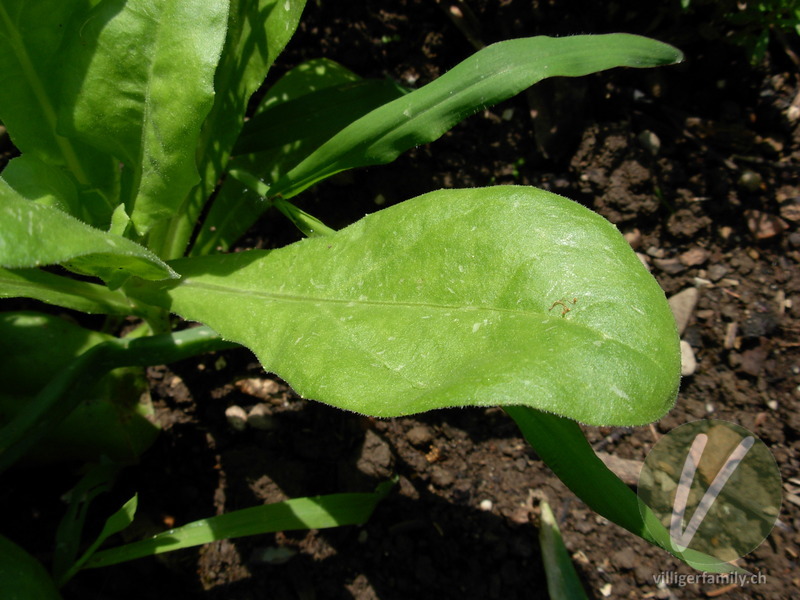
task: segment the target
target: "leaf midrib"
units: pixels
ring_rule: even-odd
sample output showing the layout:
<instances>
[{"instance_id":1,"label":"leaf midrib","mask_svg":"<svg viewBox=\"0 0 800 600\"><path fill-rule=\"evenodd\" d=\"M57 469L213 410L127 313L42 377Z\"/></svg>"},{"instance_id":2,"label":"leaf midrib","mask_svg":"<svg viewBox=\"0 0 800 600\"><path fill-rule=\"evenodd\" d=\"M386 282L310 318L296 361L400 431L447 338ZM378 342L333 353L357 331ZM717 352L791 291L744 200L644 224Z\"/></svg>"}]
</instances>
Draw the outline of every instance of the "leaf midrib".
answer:
<instances>
[{"instance_id":1,"label":"leaf midrib","mask_svg":"<svg viewBox=\"0 0 800 600\"><path fill-rule=\"evenodd\" d=\"M434 310L473 311L484 311L526 317L545 318L554 323L561 323L560 327L567 327L587 331L607 341L623 345L630 353L648 361L659 372L664 372L664 366L652 356L632 346L624 340L613 337L603 331L560 315L547 314L533 310L515 309L481 305L461 305L426 302L346 299L329 297L318 297L238 288L195 280L185 276L177 286L201 289L220 293L263 298L278 302L286 302L319 304L320 303L359 306L369 306L403 308L428 308Z\"/></svg>"}]
</instances>

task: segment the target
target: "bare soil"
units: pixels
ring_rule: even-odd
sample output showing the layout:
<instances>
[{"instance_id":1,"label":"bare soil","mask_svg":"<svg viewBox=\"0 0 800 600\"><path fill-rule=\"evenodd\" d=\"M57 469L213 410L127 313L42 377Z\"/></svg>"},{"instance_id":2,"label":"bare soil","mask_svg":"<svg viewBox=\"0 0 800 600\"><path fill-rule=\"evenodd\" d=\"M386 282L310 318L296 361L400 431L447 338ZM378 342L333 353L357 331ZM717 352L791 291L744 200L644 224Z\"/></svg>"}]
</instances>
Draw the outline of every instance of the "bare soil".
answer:
<instances>
[{"instance_id":1,"label":"bare soil","mask_svg":"<svg viewBox=\"0 0 800 600\"><path fill-rule=\"evenodd\" d=\"M394 0L377 3L310 2L299 31L275 68L275 76L305 59L326 55L364 76L391 78L416 87L438 76L474 51L475 44L528 35L628 31L671 42L687 54L683 65L653 70L619 70L577 80L554 80L471 118L433 145L418 148L392 164L339 176L306 194L301 206L337 228L377 209L433 189L509 183L542 187L582 202L617 224L645 259L668 296L695 286L700 297L683 337L696 352L697 372L684 379L675 409L650 428L585 428L595 449L641 462L659 437L681 423L711 417L736 422L757 434L773 452L786 486L780 521L764 544L740 562L745 569L765 574L767 582L744 587L713 583L658 587L653 577L667 570L687 574L693 571L592 512L571 494L524 443L511 420L499 409L445 410L403 419L374 420L299 399L281 382L265 374L251 353L238 349L149 371L163 435L105 501L110 511L137 490L141 502L135 531L143 535L223 512L299 496L371 489L395 473L400 482L365 526L249 537L81 574L64 590L65 598L331 599L388 600L415 598L548 598L537 538L540 498L553 505L568 547L590 598L694 598L701 597L783 599L800 597L800 410L800 230L800 86L797 39L772 43L765 62L752 67L741 49L703 33L720 24L703 22L704 14L678 12L676 5L653 10L632 2L583 4L472 1L454 21L446 3ZM68 490L75 473L61 468L13 473L2 500L2 528L13 539L39 540L30 549L47 561L54 526L65 509L51 489ZM295 239L289 225L271 213L248 234L243 246L275 247ZM273 428L235 432L224 418L228 405L250 406L266 403ZM292 556L281 565L265 560L270 548L284 548ZM256 390L237 382L244 377L270 381Z\"/></svg>"}]
</instances>

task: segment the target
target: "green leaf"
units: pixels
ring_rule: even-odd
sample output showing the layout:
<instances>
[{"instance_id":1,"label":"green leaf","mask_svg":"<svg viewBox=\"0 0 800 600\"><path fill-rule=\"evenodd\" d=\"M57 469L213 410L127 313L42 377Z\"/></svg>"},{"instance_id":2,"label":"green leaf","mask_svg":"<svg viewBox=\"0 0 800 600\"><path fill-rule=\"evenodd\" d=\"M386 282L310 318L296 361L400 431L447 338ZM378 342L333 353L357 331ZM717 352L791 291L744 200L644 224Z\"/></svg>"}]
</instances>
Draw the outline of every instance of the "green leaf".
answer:
<instances>
[{"instance_id":1,"label":"green leaf","mask_svg":"<svg viewBox=\"0 0 800 600\"><path fill-rule=\"evenodd\" d=\"M105 286L58 275L39 269L16 269L10 270L0 268L0 298L13 298L20 297L36 299L46 303L91 314L102 314L122 316L136 315L143 317L153 316L153 310L146 306L141 306L129 299L119 290L112 291Z\"/></svg>"},{"instance_id":2,"label":"green leaf","mask_svg":"<svg viewBox=\"0 0 800 600\"><path fill-rule=\"evenodd\" d=\"M104 227L116 203L117 173L116 162L109 156L78 140L65 136L59 129L58 113L62 108L64 100L61 90L63 70L63 46L80 35L81 20L90 4L84 0L65 0L57 2L30 2L26 0L4 0L0 5L0 116L16 146L24 153L51 165L63 167L70 172L91 204L87 209L93 216L92 224Z\"/></svg>"},{"instance_id":3,"label":"green leaf","mask_svg":"<svg viewBox=\"0 0 800 600\"><path fill-rule=\"evenodd\" d=\"M28 268L47 265L62 264L81 273L94 275L108 281L120 273L134 274L147 279L160 279L178 276L174 271L146 248L128 239L96 229L51 206L30 201L19 195L0 179L0 220L3 224L0 234L0 266L9 269Z\"/></svg>"},{"instance_id":4,"label":"green leaf","mask_svg":"<svg viewBox=\"0 0 800 600\"><path fill-rule=\"evenodd\" d=\"M177 361L206 352L231 348L232 344L222 341L218 335L207 327L198 327L171 334L152 335L139 338L109 338L90 347L61 369L56 371L34 398L30 399L9 422L0 429L0 472L6 469L37 444L69 415L86 397L86 390L90 389L107 373L119 367L156 365Z\"/></svg>"},{"instance_id":5,"label":"green leaf","mask_svg":"<svg viewBox=\"0 0 800 600\"><path fill-rule=\"evenodd\" d=\"M214 79L215 98L213 106L204 124L196 153L198 157L201 182L190 194L177 214L160 234L161 238L159 256L175 258L183 255L205 204L216 187L230 156L231 151L244 123L245 112L251 95L261 86L271 65L294 33L306 0L231 0L225 44Z\"/></svg>"},{"instance_id":6,"label":"green leaf","mask_svg":"<svg viewBox=\"0 0 800 600\"><path fill-rule=\"evenodd\" d=\"M61 498L68 503L67 511L60 521L57 529L52 564L53 579L59 583L59 587L63 586L68 572L75 563L77 558L85 521L92 501L98 496L110 490L120 470L120 466L107 461L97 464L91 464L86 467L86 472L77 484L66 494Z\"/></svg>"},{"instance_id":7,"label":"green leaf","mask_svg":"<svg viewBox=\"0 0 800 600\"><path fill-rule=\"evenodd\" d=\"M170 263L183 277L177 283L157 284L131 279L127 293L212 327L227 339L244 344L256 353L265 368L285 378L299 394L350 410L378 416L405 415L448 406L524 404L595 424L632 425L656 420L674 404L679 382L680 361L677 328L663 293L614 226L595 213L563 197L523 186L434 192L368 216L334 235L306 239L279 250L187 259Z\"/></svg>"},{"instance_id":8,"label":"green leaf","mask_svg":"<svg viewBox=\"0 0 800 600\"><path fill-rule=\"evenodd\" d=\"M340 66L338 78L334 78L328 67L324 67L316 80L311 73L320 73L320 68L314 68L314 64L304 63L288 73L271 88L255 115L246 122L233 152L238 155L279 149L288 144L300 144L307 148L311 143L320 144L347 125L376 108L408 93L391 80L362 79Z\"/></svg>"},{"instance_id":9,"label":"green leaf","mask_svg":"<svg viewBox=\"0 0 800 600\"><path fill-rule=\"evenodd\" d=\"M31 155L26 154L11 160L2 171L2 179L18 194L26 199L50 206L77 217L81 218L81 208L79 202L77 190L74 184L64 171L48 164Z\"/></svg>"},{"instance_id":10,"label":"green leaf","mask_svg":"<svg viewBox=\"0 0 800 600\"><path fill-rule=\"evenodd\" d=\"M83 554L62 577L59 582L62 585L78 572L96 552L97 548L109 537L127 528L133 521L138 505L138 496L135 495L107 519L102 530L96 539Z\"/></svg>"},{"instance_id":11,"label":"green leaf","mask_svg":"<svg viewBox=\"0 0 800 600\"><path fill-rule=\"evenodd\" d=\"M341 64L326 58L315 58L300 64L289 71L269 88L256 109L255 115L259 115L266 110L282 103L299 98L310 93L332 87L360 81L361 77Z\"/></svg>"},{"instance_id":12,"label":"green leaf","mask_svg":"<svg viewBox=\"0 0 800 600\"><path fill-rule=\"evenodd\" d=\"M660 547L700 571L724 573L731 572L745 573L743 569L688 548L682 553L676 552L669 534L649 507L643 505L635 493L603 464L586 440L578 424L571 420L523 406L509 406L504 409L515 421L526 440L538 455L553 471L559 479L594 511L652 544Z\"/></svg>"},{"instance_id":13,"label":"green leaf","mask_svg":"<svg viewBox=\"0 0 800 600\"><path fill-rule=\"evenodd\" d=\"M433 141L467 116L514 95L547 77L561 76L576 77L615 67L650 67L674 63L683 59L680 51L666 44L642 37L628 34L586 35L562 38L538 37L503 41L484 48L430 84L373 111L340 132L272 186L272 193L289 198L321 180L345 169L390 162L403 152L415 146Z\"/></svg>"},{"instance_id":14,"label":"green leaf","mask_svg":"<svg viewBox=\"0 0 800 600\"><path fill-rule=\"evenodd\" d=\"M269 182L275 181L343 128L378 107L404 94L403 90L391 81L371 80L352 81L350 76L343 84L328 85L334 80L328 70L324 70L317 84L304 67L297 78L291 78L291 84L280 85L298 69L293 70L277 83L266 100L269 107L248 121L235 148L237 153L254 152L233 158L230 171L245 170ZM248 188L232 178L227 178L216 197L192 250L192 255L202 255L229 248L269 206L252 187ZM302 93L298 88L301 82L309 87L320 88Z\"/></svg>"},{"instance_id":15,"label":"green leaf","mask_svg":"<svg viewBox=\"0 0 800 600\"><path fill-rule=\"evenodd\" d=\"M81 26L80 36L72 39L62 63L66 69L60 118L65 133L78 137L123 161L128 194L126 202L129 215L139 234L144 234L159 220L172 217L199 178L195 161L195 150L201 126L214 101L213 77L225 38L228 2L221 0L104 0L91 10Z\"/></svg>"},{"instance_id":16,"label":"green leaf","mask_svg":"<svg viewBox=\"0 0 800 600\"><path fill-rule=\"evenodd\" d=\"M550 600L588 600L560 533L556 519L547 501L542 501L540 505L541 513L539 539L547 580L548 591Z\"/></svg>"},{"instance_id":17,"label":"green leaf","mask_svg":"<svg viewBox=\"0 0 800 600\"><path fill-rule=\"evenodd\" d=\"M292 499L287 501L238 510L230 513L193 522L157 535L149 539L97 552L83 568L103 567L144 557L205 544L218 540L289 530L319 529L364 523L370 516L378 502L388 494L394 482L390 481L379 485L375 492L342 494Z\"/></svg>"},{"instance_id":18,"label":"green leaf","mask_svg":"<svg viewBox=\"0 0 800 600\"><path fill-rule=\"evenodd\" d=\"M42 565L28 553L5 537L0 534L0 580L3 584L3 600L60 600L61 598L51 578Z\"/></svg>"},{"instance_id":19,"label":"green leaf","mask_svg":"<svg viewBox=\"0 0 800 600\"><path fill-rule=\"evenodd\" d=\"M115 370L106 375L97 373L91 385L80 391L80 404L28 455L31 461L38 463L74 460L93 461L104 455L118 463L132 463L155 439L159 429L152 424L153 412L146 377L142 368L131 367ZM25 311L0 313L0 352L5 358L0 365L0 381L4 382L0 394L0 424L4 425L26 411L27 407L56 374L69 366L77 357L96 345L115 338L87 329L55 316Z\"/></svg>"}]
</instances>

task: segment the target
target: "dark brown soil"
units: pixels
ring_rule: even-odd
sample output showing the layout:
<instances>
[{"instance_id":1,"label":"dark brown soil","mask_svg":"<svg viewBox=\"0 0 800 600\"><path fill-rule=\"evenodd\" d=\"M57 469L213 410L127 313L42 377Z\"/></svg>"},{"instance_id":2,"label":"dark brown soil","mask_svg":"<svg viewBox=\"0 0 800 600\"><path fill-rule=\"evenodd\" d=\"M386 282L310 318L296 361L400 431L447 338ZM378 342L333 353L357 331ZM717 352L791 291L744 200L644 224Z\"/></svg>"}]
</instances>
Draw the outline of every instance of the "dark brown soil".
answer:
<instances>
[{"instance_id":1,"label":"dark brown soil","mask_svg":"<svg viewBox=\"0 0 800 600\"><path fill-rule=\"evenodd\" d=\"M253 397L234 383L241 378L266 378L255 358L241 349L149 371L164 433L138 466L129 469L105 505L111 511L137 490L141 501L137 529L142 534L245 507L313 494L369 490L395 473L401 479L365 526L252 537L80 574L64 589L65 598L335 599L384 600L415 598L548 598L537 538L540 499L547 498L556 513L566 542L590 598L689 598L704 597L786 599L800 596L800 410L800 230L800 77L792 56L798 46L771 45L765 63L751 68L742 50L699 33L714 29L703 14L677 12L677 2L656 10L634 3L470 2L476 19L462 31L447 14L448 3L396 0L377 3L310 2L300 29L276 67L274 76L303 60L325 55L365 76L390 77L414 87L431 80L474 51L471 41L491 42L526 35L629 31L671 42L687 53L683 65L647 71L619 70L577 80L554 80L471 118L433 145L419 148L389 166L357 171L320 185L300 201L307 210L337 228L377 209L433 189L509 183L540 186L580 201L615 222L647 260L667 295L697 286L701 296L683 338L695 349L698 371L684 380L676 408L652 427L585 429L596 449L641 462L660 434L691 420L710 417L733 421L755 432L772 450L786 485L780 521L764 544L740 562L745 569L766 574L766 582L744 588L719 584L658 587L653 577L664 571L691 573L689 568L593 513L570 493L522 441L512 421L499 409L446 410L404 419L373 420L298 399L280 381ZM47 560L54 527L65 508L51 490L67 491L75 474L62 469L13 473L2 495L2 530ZM247 408L261 401L269 405L274 429L235 432L226 423L225 408L234 404ZM245 245L279 246L293 239L288 225L271 214L249 233ZM295 554L284 564L265 563L263 550L273 547L289 548Z\"/></svg>"}]
</instances>

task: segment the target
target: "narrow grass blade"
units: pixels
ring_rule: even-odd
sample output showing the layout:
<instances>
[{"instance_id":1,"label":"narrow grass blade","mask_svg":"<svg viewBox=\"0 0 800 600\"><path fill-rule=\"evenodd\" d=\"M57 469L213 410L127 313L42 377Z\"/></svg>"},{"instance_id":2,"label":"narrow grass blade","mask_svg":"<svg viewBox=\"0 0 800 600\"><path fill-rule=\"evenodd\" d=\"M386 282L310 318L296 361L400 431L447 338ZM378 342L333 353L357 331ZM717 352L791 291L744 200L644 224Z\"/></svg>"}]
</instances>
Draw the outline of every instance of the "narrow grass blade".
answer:
<instances>
[{"instance_id":1,"label":"narrow grass blade","mask_svg":"<svg viewBox=\"0 0 800 600\"><path fill-rule=\"evenodd\" d=\"M577 573L562 539L557 522L548 503L543 501L540 505L541 511L541 518L539 539L546 575L550 600L588 600Z\"/></svg>"},{"instance_id":2,"label":"narrow grass blade","mask_svg":"<svg viewBox=\"0 0 800 600\"><path fill-rule=\"evenodd\" d=\"M289 100L267 102L270 107L257 114L245 125L234 152L238 155L231 162L232 169L244 169L269 182L273 182L299 163L335 134L376 108L403 95L405 91L392 82L380 80L363 80L353 81L347 78L345 83L302 93L294 86L280 85L295 72L291 71L274 86L278 98L288 94L300 96ZM259 198L252 186L247 190L237 181L228 178L221 186L192 250L193 255L210 254L219 248L226 249L242 235L269 206ZM330 81L327 68L320 76L322 86ZM302 65L296 69L303 73L307 71Z\"/></svg>"},{"instance_id":3,"label":"narrow grass blade","mask_svg":"<svg viewBox=\"0 0 800 600\"><path fill-rule=\"evenodd\" d=\"M63 585L77 573L95 553L98 547L107 539L112 535L121 531L128 527L132 523L138 504L138 496L135 495L107 519L99 535L84 553L57 582L59 586Z\"/></svg>"},{"instance_id":4,"label":"narrow grass blade","mask_svg":"<svg viewBox=\"0 0 800 600\"><path fill-rule=\"evenodd\" d=\"M570 489L594 511L645 540L664 549L698 570L709 572L745 572L737 567L692 550L680 554L673 551L668 532L648 507L640 507L638 496L606 467L593 451L576 422L566 418L521 406L509 406L504 409L515 421L526 439L539 456Z\"/></svg>"},{"instance_id":5,"label":"narrow grass blade","mask_svg":"<svg viewBox=\"0 0 800 600\"><path fill-rule=\"evenodd\" d=\"M118 465L105 462L101 464L90 465L88 471L68 494L67 500L69 504L66 513L60 522L56 534L55 546L52 571L54 580L59 581L59 588L66 580L65 576L76 562L84 525L91 502L99 495L108 491L111 487L120 469Z\"/></svg>"},{"instance_id":6,"label":"narrow grass blade","mask_svg":"<svg viewBox=\"0 0 800 600\"><path fill-rule=\"evenodd\" d=\"M639 36L627 34L584 35L561 38L537 37L503 41L484 48L430 84L374 110L337 134L273 185L273 192L287 199L323 179L343 170L389 162L412 147L434 141L467 116L513 96L543 79L557 76L576 77L615 67L650 67L682 61L682 53L669 45Z\"/></svg>"},{"instance_id":7,"label":"narrow grass blade","mask_svg":"<svg viewBox=\"0 0 800 600\"><path fill-rule=\"evenodd\" d=\"M134 315L145 317L154 312L154 310L131 301L121 292L117 290L113 291L104 286L62 276L38 269L0 269L0 298L13 298L20 297L36 299L46 303L91 314L102 314L123 316Z\"/></svg>"},{"instance_id":8,"label":"narrow grass blade","mask_svg":"<svg viewBox=\"0 0 800 600\"><path fill-rule=\"evenodd\" d=\"M294 499L278 503L244 509L218 516L193 522L181 527L164 532L149 539L98 552L85 564L84 568L103 567L144 557L201 545L222 539L229 539L279 531L329 528L345 525L362 524L369 518L378 502L386 496L394 483L390 481L382 484L372 493L337 494Z\"/></svg>"}]
</instances>

